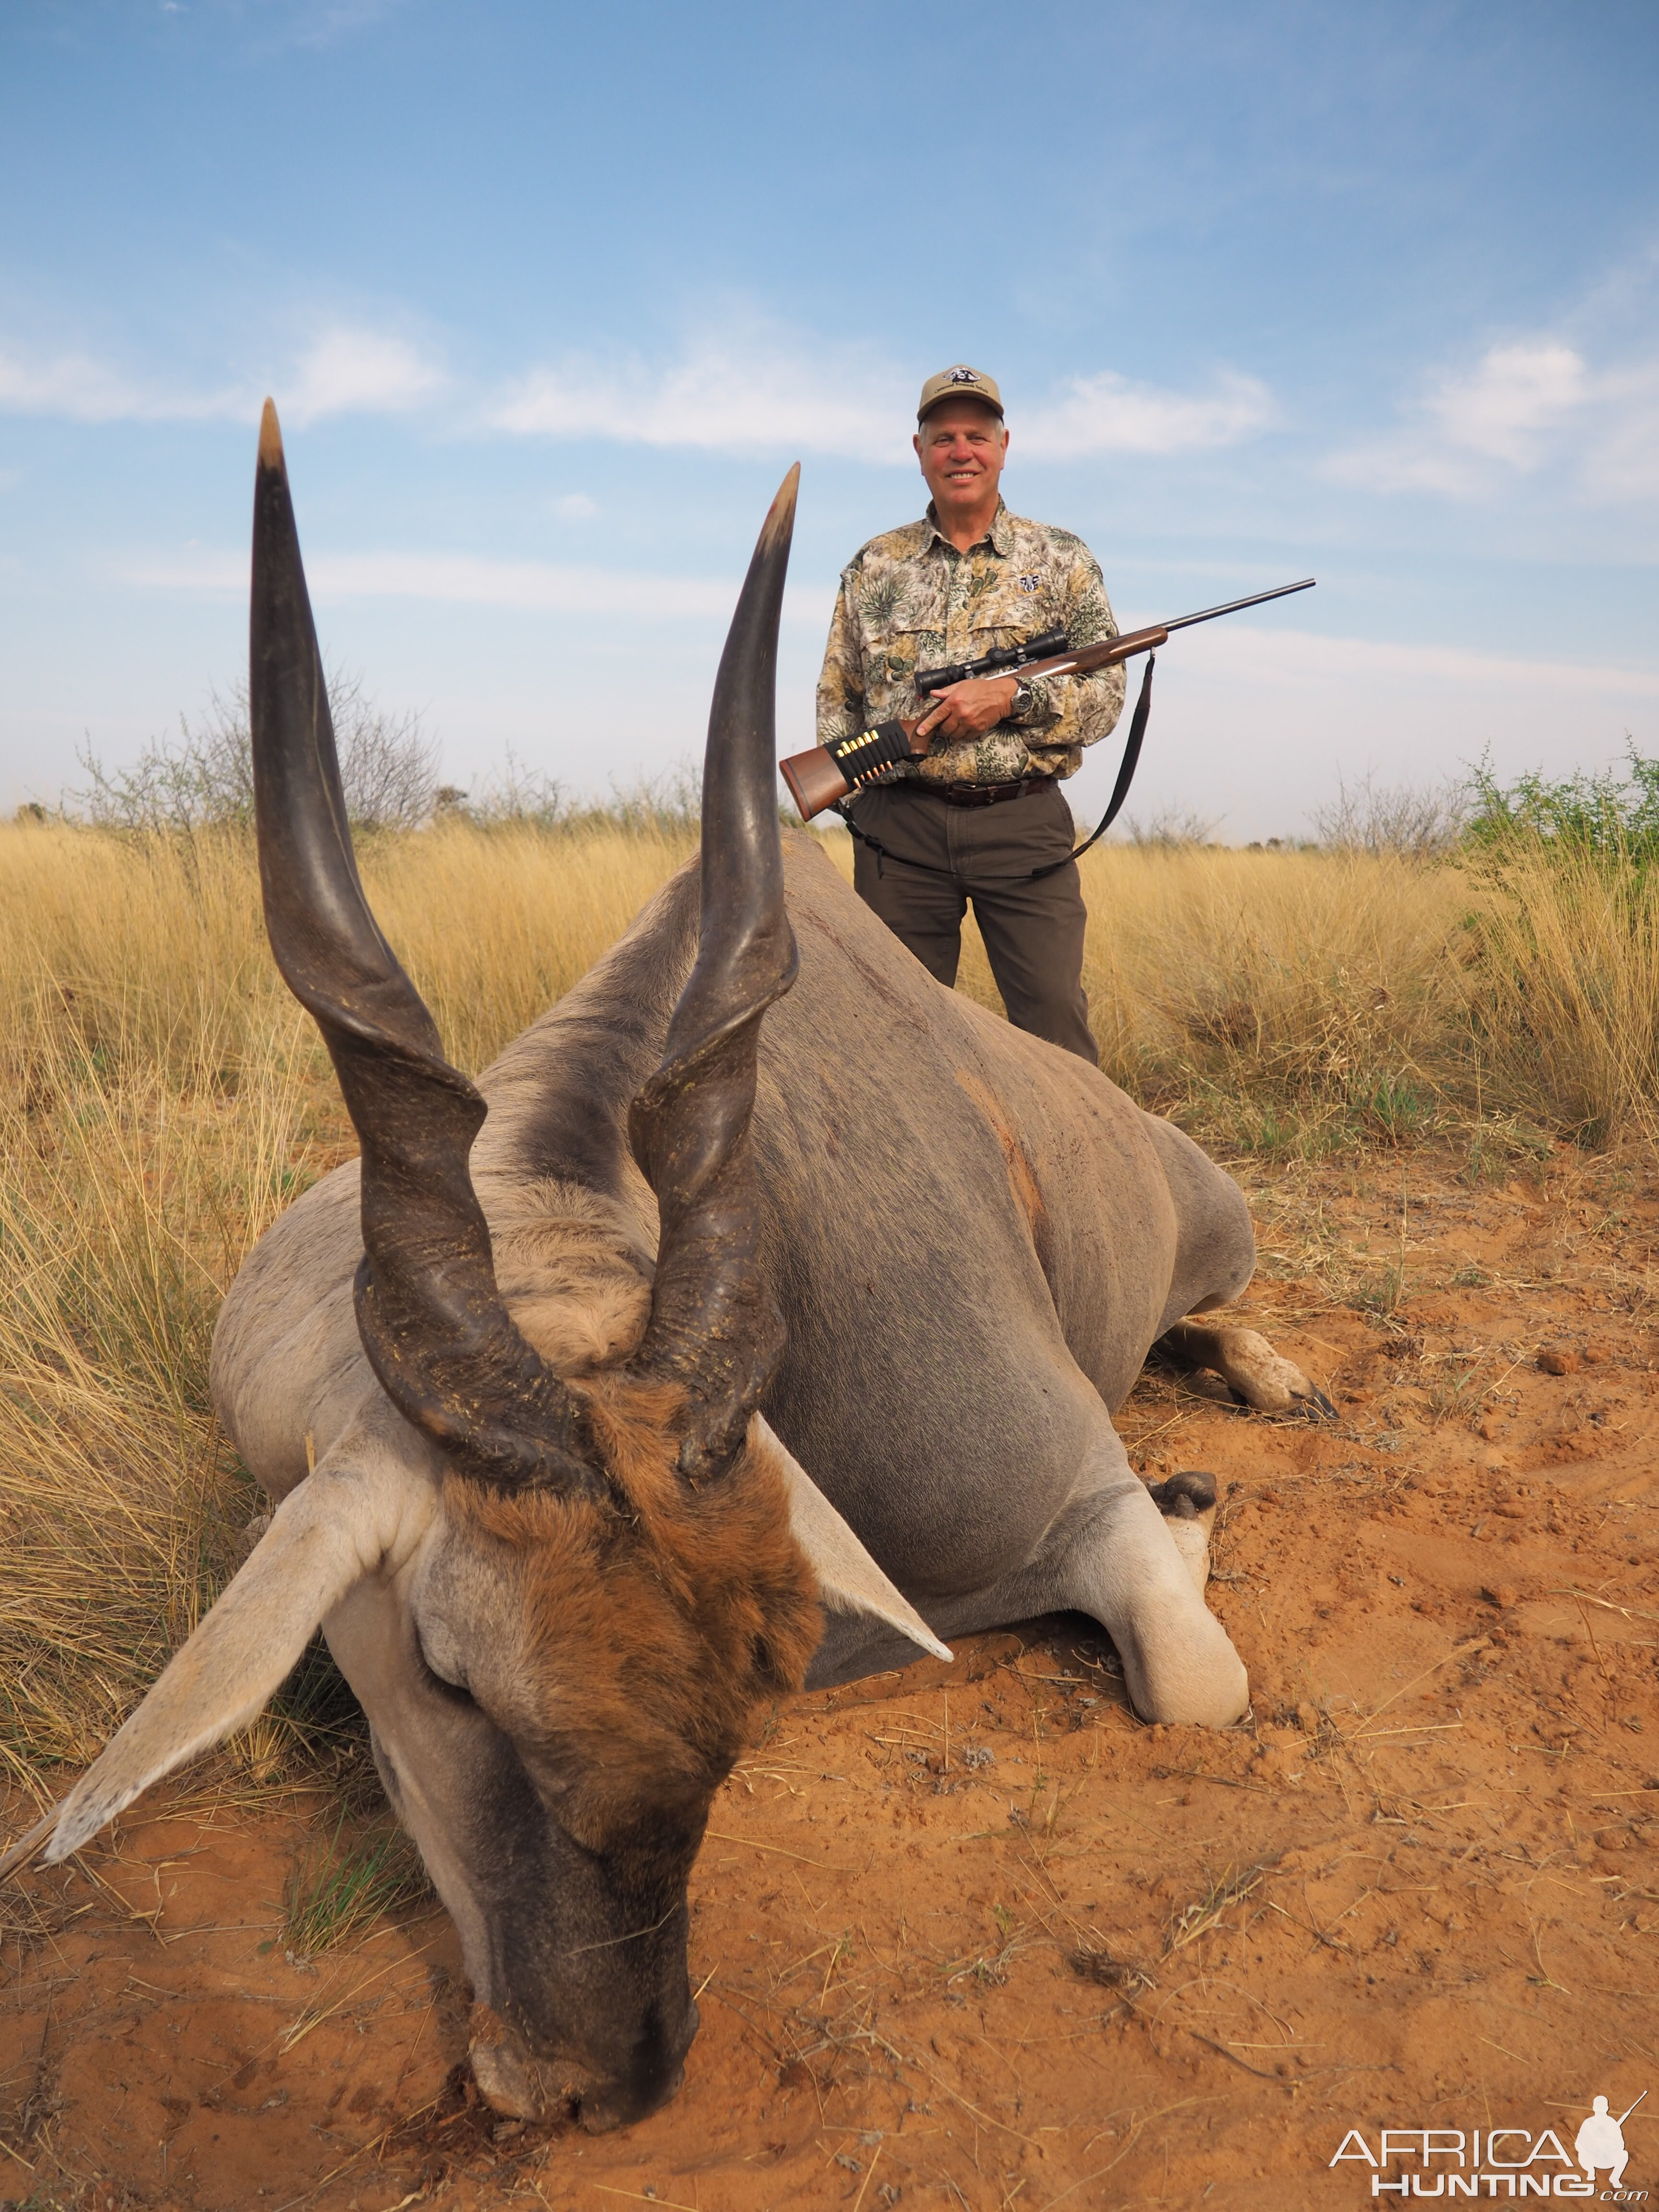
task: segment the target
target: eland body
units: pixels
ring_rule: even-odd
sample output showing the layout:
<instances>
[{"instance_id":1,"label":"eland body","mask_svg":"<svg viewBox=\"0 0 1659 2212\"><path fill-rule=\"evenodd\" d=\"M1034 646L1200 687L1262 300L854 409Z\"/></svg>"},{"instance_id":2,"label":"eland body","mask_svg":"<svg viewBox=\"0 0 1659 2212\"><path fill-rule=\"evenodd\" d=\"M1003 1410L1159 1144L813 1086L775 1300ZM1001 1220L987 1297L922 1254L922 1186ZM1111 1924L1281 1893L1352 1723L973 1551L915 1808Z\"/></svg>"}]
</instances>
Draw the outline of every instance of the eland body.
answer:
<instances>
[{"instance_id":1,"label":"eland body","mask_svg":"<svg viewBox=\"0 0 1659 2212\"><path fill-rule=\"evenodd\" d=\"M714 1792L778 1696L898 1664L945 1637L1065 1607L1091 1613L1114 1638L1136 1710L1150 1719L1225 1726L1247 1710L1245 1669L1204 1601L1210 1493L1198 1477L1151 1492L1132 1471L1111 1419L1155 1342L1270 1408L1322 1401L1303 1376L1248 1331L1203 1329L1185 1317L1237 1296L1255 1263L1243 1195L1195 1146L1083 1062L1016 1030L936 983L857 900L811 839L780 840L772 719L775 637L794 496L788 481L763 529L718 677L705 772L702 849L591 972L471 1085L445 1062L431 1019L374 924L352 860L275 415L266 413L257 489L252 680L262 878L274 952L327 1039L363 1152L302 1197L259 1242L226 1299L213 1351L214 1399L248 1467L279 1504L248 1563L60 1811L48 1856L66 1856L155 1779L257 1712L319 1625L368 1717L379 1770L459 1929L475 1995L474 2069L498 2109L609 2124L641 2116L674 2092L697 2022L686 1966L686 1886Z\"/></svg>"}]
</instances>

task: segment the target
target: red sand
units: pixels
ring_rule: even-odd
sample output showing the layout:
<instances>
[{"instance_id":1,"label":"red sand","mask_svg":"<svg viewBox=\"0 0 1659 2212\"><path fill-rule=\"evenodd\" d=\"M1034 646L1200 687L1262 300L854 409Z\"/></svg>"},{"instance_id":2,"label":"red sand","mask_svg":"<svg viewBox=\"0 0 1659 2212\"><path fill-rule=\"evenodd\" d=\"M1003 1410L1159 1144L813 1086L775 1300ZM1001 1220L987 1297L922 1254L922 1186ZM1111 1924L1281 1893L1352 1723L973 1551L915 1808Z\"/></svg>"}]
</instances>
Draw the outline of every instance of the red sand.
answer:
<instances>
[{"instance_id":1,"label":"red sand","mask_svg":"<svg viewBox=\"0 0 1659 2212\"><path fill-rule=\"evenodd\" d=\"M693 1887L692 1968L704 2021L680 2098L647 2124L609 2137L499 2123L477 2106L465 2073L466 1995L448 1922L416 1915L307 1966L276 1948L283 1880L307 1831L291 1807L186 1818L162 1792L70 1869L36 1872L0 1898L0 2203L383 2212L402 2205L782 2207L1356 2206L1372 2201L1366 2166L1328 2166L1349 2128L1558 2128L1567 2143L1598 2091L1621 2109L1651 2083L1628 2128L1631 2187L1659 2187L1659 2033L1650 1966L1659 1922L1659 1613L1652 1169L1577 1170L1562 1153L1540 1182L1475 1193L1421 1158L1373 1160L1259 1188L1267 1259L1243 1312L1329 1385L1343 1408L1338 1430L1248 1417L1149 1376L1121 1423L1145 1472L1208 1468L1225 1494L1212 1599L1252 1670L1255 1725L1224 1735L1137 1724L1103 1638L1075 1620L968 1641L955 1662L791 1703L717 1802ZM1390 1317L1343 1301L1388 1293L1403 1259L1405 1296Z\"/></svg>"}]
</instances>

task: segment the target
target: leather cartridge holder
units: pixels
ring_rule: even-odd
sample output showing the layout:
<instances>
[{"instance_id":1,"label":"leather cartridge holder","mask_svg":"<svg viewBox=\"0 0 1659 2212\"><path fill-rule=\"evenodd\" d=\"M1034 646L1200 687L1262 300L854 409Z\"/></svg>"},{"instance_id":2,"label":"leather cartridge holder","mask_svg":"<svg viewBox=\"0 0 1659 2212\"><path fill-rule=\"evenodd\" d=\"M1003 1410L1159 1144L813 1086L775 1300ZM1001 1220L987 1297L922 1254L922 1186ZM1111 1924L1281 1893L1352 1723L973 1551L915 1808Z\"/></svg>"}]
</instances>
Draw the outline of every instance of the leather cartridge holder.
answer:
<instances>
[{"instance_id":1,"label":"leather cartridge holder","mask_svg":"<svg viewBox=\"0 0 1659 2212\"><path fill-rule=\"evenodd\" d=\"M910 736L902 720L891 720L782 760L779 769L803 819L809 820L851 791L868 782L886 768L914 757Z\"/></svg>"}]
</instances>

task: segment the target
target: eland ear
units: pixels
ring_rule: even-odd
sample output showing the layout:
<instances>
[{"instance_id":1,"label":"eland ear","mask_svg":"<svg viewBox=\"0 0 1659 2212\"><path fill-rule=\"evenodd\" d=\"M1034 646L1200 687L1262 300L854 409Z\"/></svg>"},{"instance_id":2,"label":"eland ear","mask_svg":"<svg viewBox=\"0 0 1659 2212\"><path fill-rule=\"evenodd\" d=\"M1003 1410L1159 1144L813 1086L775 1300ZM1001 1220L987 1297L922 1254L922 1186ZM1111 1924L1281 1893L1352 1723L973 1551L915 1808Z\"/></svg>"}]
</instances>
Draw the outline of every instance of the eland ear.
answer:
<instances>
[{"instance_id":1,"label":"eland ear","mask_svg":"<svg viewBox=\"0 0 1659 2212\"><path fill-rule=\"evenodd\" d=\"M134 1711L58 1808L44 1858L57 1863L80 1848L153 1783L253 1719L289 1672L322 1620L357 1582L417 1540L436 1503L431 1486L371 1444L342 1467L322 1465L283 1500L250 1557Z\"/></svg>"},{"instance_id":2,"label":"eland ear","mask_svg":"<svg viewBox=\"0 0 1659 2212\"><path fill-rule=\"evenodd\" d=\"M781 1463L788 1497L792 1533L817 1576L823 1604L833 1612L868 1614L893 1627L932 1656L950 1662L953 1655L874 1560L851 1527L775 1435L763 1417L756 1414L754 1426Z\"/></svg>"}]
</instances>

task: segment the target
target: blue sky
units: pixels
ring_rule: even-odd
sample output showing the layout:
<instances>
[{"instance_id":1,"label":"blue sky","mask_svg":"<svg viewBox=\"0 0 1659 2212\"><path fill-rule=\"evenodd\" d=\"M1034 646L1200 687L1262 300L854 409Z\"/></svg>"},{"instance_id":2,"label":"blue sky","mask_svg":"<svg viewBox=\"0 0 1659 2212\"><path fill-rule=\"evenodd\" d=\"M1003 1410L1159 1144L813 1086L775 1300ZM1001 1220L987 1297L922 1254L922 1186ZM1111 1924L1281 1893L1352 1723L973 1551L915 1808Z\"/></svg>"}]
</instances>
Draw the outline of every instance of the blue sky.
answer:
<instances>
[{"instance_id":1,"label":"blue sky","mask_svg":"<svg viewBox=\"0 0 1659 2212\"><path fill-rule=\"evenodd\" d=\"M695 755L726 614L767 499L792 459L805 464L779 700L785 744L811 742L811 694L837 569L864 538L921 510L908 438L922 377L962 358L1000 378L1010 412L1010 503L1089 539L1125 627L1311 573L1318 591L1172 644L1134 807L1190 805L1237 838L1295 831L1344 775L1425 781L1489 750L1504 772L1659 753L1659 9L1631 4L1057 5L563 5L544 0L8 0L0 26L0 805L74 785L77 743L115 763L236 678L245 659L246 544L258 399L278 399L325 647L386 706L421 708L456 781L475 783L505 754L591 791ZM1109 744L1073 787L1085 815L1110 786Z\"/></svg>"}]
</instances>

